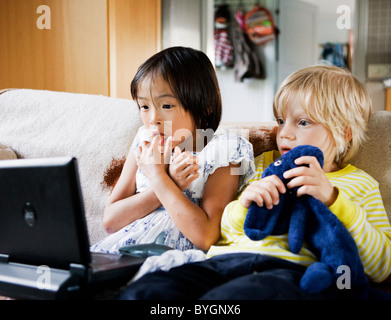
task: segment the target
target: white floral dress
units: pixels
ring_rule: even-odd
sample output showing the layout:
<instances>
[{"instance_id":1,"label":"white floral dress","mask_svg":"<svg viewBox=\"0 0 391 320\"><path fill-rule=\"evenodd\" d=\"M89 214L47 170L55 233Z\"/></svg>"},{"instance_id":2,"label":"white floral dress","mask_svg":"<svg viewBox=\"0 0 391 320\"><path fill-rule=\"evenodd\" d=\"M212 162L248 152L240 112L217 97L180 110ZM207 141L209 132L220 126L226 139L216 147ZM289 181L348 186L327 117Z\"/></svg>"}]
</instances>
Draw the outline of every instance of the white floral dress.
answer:
<instances>
[{"instance_id":1,"label":"white floral dress","mask_svg":"<svg viewBox=\"0 0 391 320\"><path fill-rule=\"evenodd\" d=\"M244 185L255 171L253 149L251 144L245 139L235 134L229 133L224 134L215 135L203 149L201 152L193 152L198 157L199 171L200 175L187 189L182 192L195 204L200 205L202 200L205 184L210 174L220 167L226 167L231 163L240 164L239 169L233 174L240 174L240 186ZM194 245L180 232L164 207L161 206L150 214L126 226L115 233L108 236L90 248L92 252L119 253L119 248L129 245L136 244L153 243L156 238L161 232L165 231L164 244L175 249L181 250L196 249ZM136 193L143 191L150 187L150 182L138 168L136 175ZM143 134L144 127L141 127L136 136L132 145L132 149L135 150L141 141Z\"/></svg>"}]
</instances>

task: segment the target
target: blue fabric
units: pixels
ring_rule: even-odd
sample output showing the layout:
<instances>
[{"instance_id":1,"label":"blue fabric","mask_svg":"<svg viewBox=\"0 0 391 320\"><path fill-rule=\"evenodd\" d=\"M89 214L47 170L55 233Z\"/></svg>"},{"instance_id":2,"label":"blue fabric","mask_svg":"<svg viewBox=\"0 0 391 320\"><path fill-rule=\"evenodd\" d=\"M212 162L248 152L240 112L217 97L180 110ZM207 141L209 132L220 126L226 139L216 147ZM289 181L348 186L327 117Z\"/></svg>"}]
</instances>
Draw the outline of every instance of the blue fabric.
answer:
<instances>
[{"instance_id":1,"label":"blue fabric","mask_svg":"<svg viewBox=\"0 0 391 320\"><path fill-rule=\"evenodd\" d=\"M280 203L269 210L264 207L260 207L254 203L250 207L244 223L245 234L252 240L261 240L270 235L288 234L289 247L291 252L298 253L303 245L303 241L306 241L319 260L307 268L300 282L300 287L306 292L310 293L321 292L336 283L341 274L340 266L346 266L350 267L351 285L359 299L367 296L368 283L361 260L359 256L356 244L348 231L336 216L323 203L311 196L296 197L297 187L280 195ZM323 154L320 149L312 146L304 145L292 149L266 168L261 177L276 175L286 184L290 182L283 178L283 172L298 166L293 161L304 155L315 156L323 168Z\"/></svg>"},{"instance_id":2,"label":"blue fabric","mask_svg":"<svg viewBox=\"0 0 391 320\"><path fill-rule=\"evenodd\" d=\"M339 290L334 287L319 293L310 294L301 290L299 283L302 276L305 271L305 267L285 260L265 255L249 253L233 253L213 257L205 261L190 263L165 271L159 271L147 274L129 285L120 296L120 300L245 300L270 300L293 299L326 299L349 298L352 290Z\"/></svg>"},{"instance_id":3,"label":"blue fabric","mask_svg":"<svg viewBox=\"0 0 391 320\"><path fill-rule=\"evenodd\" d=\"M353 289L339 289L335 284L326 289L316 293L310 293L303 291L300 287L301 278L306 271L304 266L282 259L265 255L252 253L232 253L230 254L219 255L203 261L190 263L164 271L159 270L145 275L125 288L121 295L119 300L303 300L336 299L341 300L357 298L357 292ZM368 299L378 300L380 299L391 300L391 294L369 288Z\"/></svg>"}]
</instances>

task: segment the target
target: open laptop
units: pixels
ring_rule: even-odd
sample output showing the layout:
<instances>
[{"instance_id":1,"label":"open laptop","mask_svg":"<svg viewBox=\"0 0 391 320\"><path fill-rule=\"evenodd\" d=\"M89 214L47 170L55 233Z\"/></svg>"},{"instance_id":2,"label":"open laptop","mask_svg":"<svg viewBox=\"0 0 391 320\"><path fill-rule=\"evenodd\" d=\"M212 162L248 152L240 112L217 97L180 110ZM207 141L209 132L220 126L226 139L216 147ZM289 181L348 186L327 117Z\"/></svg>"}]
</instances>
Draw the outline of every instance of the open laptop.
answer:
<instances>
[{"instance_id":1,"label":"open laptop","mask_svg":"<svg viewBox=\"0 0 391 320\"><path fill-rule=\"evenodd\" d=\"M146 258L89 252L90 247L78 172L77 159L70 158L61 158L6 160L0 161L0 295L28 299L65 299L89 297L111 285L119 285L124 284L131 279Z\"/></svg>"}]
</instances>

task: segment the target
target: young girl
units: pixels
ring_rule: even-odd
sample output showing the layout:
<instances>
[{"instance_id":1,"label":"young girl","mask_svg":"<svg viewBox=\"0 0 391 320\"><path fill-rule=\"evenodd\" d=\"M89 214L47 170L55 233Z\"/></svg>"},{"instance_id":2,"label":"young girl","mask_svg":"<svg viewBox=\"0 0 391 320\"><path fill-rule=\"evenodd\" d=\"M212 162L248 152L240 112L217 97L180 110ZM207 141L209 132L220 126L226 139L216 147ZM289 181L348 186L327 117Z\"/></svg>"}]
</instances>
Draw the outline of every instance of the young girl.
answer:
<instances>
[{"instance_id":1,"label":"young girl","mask_svg":"<svg viewBox=\"0 0 391 320\"><path fill-rule=\"evenodd\" d=\"M205 54L194 49L179 47L174 47L162 51L153 56L140 66L131 84L132 98L138 103L143 124L134 140L120 177L110 197L104 213L103 222L104 228L110 235L91 248L92 251L117 253L120 247L133 244L152 243L161 232L165 231L164 244L173 248L183 250L195 248L206 250L219 239L221 216L225 206L235 198L239 185L244 178L254 172L252 146L248 141L233 134L213 135L219 124L221 116L221 100L219 88L214 68ZM241 176L232 171L240 165Z\"/></svg>"},{"instance_id":2,"label":"young girl","mask_svg":"<svg viewBox=\"0 0 391 320\"><path fill-rule=\"evenodd\" d=\"M371 103L365 88L348 72L340 68L328 66L315 66L296 71L281 84L274 101L274 112L278 124L277 141L278 151L265 152L256 158L256 174L237 200L230 203L223 212L220 241L207 252L211 258L201 262L186 264L166 272L159 271L145 275L129 286L123 295L124 299L175 299L296 299L349 298L353 296L353 290L339 290L337 285L320 292L311 294L302 291L299 284L307 266L317 261L316 254L305 244L298 254L290 253L287 235L269 236L259 241L252 241L245 234L243 225L248 209L252 202L271 208L278 203L281 195L298 186L298 196L306 194L316 198L325 204L342 222L356 243L366 274L371 281L379 282L387 278L391 271L391 229L377 183L371 176L347 162L357 151L365 136L366 126L371 113ZM285 178L292 180L285 186L277 176L262 177L263 170L281 155L295 147L304 144L317 146L323 151L325 160L323 170L315 157L305 156L297 159L296 164L307 164L285 172Z\"/></svg>"}]
</instances>

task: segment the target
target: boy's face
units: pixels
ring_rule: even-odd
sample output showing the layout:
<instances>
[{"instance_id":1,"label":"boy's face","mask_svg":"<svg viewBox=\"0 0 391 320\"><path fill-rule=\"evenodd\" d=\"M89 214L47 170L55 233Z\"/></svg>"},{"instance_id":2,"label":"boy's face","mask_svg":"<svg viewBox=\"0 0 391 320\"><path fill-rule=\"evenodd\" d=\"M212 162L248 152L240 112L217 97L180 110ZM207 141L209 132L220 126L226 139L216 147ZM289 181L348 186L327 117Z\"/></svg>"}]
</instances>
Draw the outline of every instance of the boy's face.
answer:
<instances>
[{"instance_id":1,"label":"boy's face","mask_svg":"<svg viewBox=\"0 0 391 320\"><path fill-rule=\"evenodd\" d=\"M159 74L152 79L149 75L141 82L139 86L137 102L140 108L141 116L143 123L151 136L160 135L161 137L160 143L162 147L169 136L173 136L173 148L184 140L194 137L195 127L192 115L184 109L180 101L174 95L169 85Z\"/></svg>"},{"instance_id":2,"label":"boy's face","mask_svg":"<svg viewBox=\"0 0 391 320\"><path fill-rule=\"evenodd\" d=\"M313 122L306 113L297 98L293 98L288 108L284 119L280 113L277 116L278 129L277 134L277 145L281 154L284 154L295 147L301 145L311 145L320 148L324 154L324 166L323 168L325 172L331 172L339 169L334 160L337 151L335 142L329 130L323 125L321 123Z\"/></svg>"}]
</instances>

